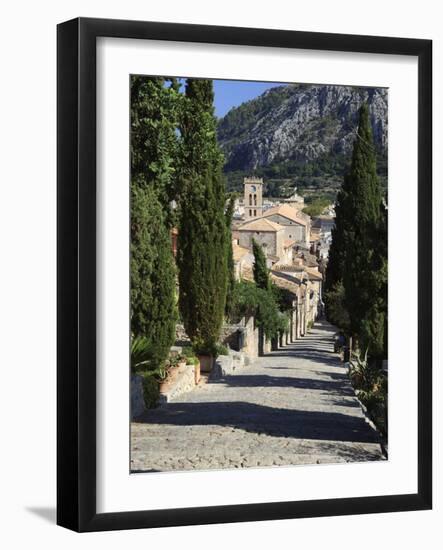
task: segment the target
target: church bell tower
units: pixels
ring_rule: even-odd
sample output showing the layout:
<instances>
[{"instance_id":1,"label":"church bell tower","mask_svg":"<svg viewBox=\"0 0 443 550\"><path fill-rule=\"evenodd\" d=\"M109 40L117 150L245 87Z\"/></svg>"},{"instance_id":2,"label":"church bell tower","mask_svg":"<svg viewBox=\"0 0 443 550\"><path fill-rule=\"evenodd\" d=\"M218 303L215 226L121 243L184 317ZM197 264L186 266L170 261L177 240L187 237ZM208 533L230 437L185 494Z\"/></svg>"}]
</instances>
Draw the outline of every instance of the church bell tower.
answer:
<instances>
[{"instance_id":1,"label":"church bell tower","mask_svg":"<svg viewBox=\"0 0 443 550\"><path fill-rule=\"evenodd\" d=\"M262 196L263 178L247 177L244 180L244 198L245 220L261 217L263 213L263 203Z\"/></svg>"}]
</instances>

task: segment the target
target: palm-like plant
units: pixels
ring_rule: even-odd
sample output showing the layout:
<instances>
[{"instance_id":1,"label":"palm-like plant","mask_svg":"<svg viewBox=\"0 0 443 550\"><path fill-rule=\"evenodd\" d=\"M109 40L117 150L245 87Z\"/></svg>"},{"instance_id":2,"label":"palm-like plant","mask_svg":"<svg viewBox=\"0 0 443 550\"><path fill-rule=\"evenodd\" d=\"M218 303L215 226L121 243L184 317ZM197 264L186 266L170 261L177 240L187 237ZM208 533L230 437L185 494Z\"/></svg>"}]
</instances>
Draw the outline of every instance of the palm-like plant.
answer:
<instances>
[{"instance_id":1,"label":"palm-like plant","mask_svg":"<svg viewBox=\"0 0 443 550\"><path fill-rule=\"evenodd\" d=\"M131 369L134 371L138 369L143 368L147 369L150 365L152 358L152 352L149 340L145 337L141 336L136 336L131 338Z\"/></svg>"}]
</instances>

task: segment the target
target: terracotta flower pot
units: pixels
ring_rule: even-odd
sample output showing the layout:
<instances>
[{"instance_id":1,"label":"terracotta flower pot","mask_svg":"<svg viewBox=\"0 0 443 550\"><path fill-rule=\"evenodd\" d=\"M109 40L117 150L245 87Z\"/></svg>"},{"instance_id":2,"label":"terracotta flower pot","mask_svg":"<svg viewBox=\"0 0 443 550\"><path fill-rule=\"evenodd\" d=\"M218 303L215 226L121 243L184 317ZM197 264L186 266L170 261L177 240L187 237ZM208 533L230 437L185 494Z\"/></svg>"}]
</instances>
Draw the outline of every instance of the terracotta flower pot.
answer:
<instances>
[{"instance_id":1,"label":"terracotta flower pot","mask_svg":"<svg viewBox=\"0 0 443 550\"><path fill-rule=\"evenodd\" d=\"M212 372L211 371L213 364L214 359L213 356L209 355L198 355L199 362L200 364L200 368L201 372L206 373Z\"/></svg>"}]
</instances>

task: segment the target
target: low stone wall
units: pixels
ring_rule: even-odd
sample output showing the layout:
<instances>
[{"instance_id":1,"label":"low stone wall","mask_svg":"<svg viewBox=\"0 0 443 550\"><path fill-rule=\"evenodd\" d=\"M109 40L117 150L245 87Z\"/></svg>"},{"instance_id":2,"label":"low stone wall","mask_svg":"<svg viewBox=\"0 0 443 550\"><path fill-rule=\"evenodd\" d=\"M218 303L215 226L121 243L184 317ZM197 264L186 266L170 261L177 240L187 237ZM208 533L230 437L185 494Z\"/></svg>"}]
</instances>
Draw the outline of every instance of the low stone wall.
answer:
<instances>
[{"instance_id":1,"label":"low stone wall","mask_svg":"<svg viewBox=\"0 0 443 550\"><path fill-rule=\"evenodd\" d=\"M236 370L240 369L246 365L250 363L250 358L242 352L231 351L229 355L222 355L218 356L216 360L209 376L209 380L217 380L223 377L228 375L232 375Z\"/></svg>"},{"instance_id":2,"label":"low stone wall","mask_svg":"<svg viewBox=\"0 0 443 550\"><path fill-rule=\"evenodd\" d=\"M195 388L195 365L180 365L174 375L174 379L169 383L160 392L159 405L164 404L169 402L180 395Z\"/></svg>"},{"instance_id":3,"label":"low stone wall","mask_svg":"<svg viewBox=\"0 0 443 550\"><path fill-rule=\"evenodd\" d=\"M133 419L141 415L145 411L145 407L143 391L142 377L139 375L131 375L130 393L131 397L131 418Z\"/></svg>"},{"instance_id":4,"label":"low stone wall","mask_svg":"<svg viewBox=\"0 0 443 550\"><path fill-rule=\"evenodd\" d=\"M243 319L237 324L224 324L221 331L220 341L232 350L245 354L252 359L257 358L259 353L259 331L255 324L254 316L247 319ZM190 342L182 324L176 324L176 347L178 350L181 345L190 345Z\"/></svg>"},{"instance_id":5,"label":"low stone wall","mask_svg":"<svg viewBox=\"0 0 443 550\"><path fill-rule=\"evenodd\" d=\"M259 330L255 326L254 317L250 317L244 321L242 336L243 341L243 345L241 351L249 357L249 358L254 359L258 357L259 343Z\"/></svg>"},{"instance_id":6,"label":"low stone wall","mask_svg":"<svg viewBox=\"0 0 443 550\"><path fill-rule=\"evenodd\" d=\"M244 329L244 325L242 322L238 324L223 324L220 335L220 342L232 349L240 352L241 334ZM182 324L176 324L175 340L178 345L190 345L190 341Z\"/></svg>"}]
</instances>

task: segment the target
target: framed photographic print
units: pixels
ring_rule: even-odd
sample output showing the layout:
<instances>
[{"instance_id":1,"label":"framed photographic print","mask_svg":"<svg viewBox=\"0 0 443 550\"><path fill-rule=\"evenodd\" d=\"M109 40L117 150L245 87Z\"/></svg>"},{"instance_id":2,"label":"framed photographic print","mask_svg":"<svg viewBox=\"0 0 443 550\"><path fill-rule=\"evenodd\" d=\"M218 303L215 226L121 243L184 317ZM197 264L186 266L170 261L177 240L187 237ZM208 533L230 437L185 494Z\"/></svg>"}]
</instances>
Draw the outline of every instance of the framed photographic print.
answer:
<instances>
[{"instance_id":1,"label":"framed photographic print","mask_svg":"<svg viewBox=\"0 0 443 550\"><path fill-rule=\"evenodd\" d=\"M77 531L91 531L429 509L432 505L431 342L432 43L428 40L81 18L58 25L58 524Z\"/></svg>"}]
</instances>

